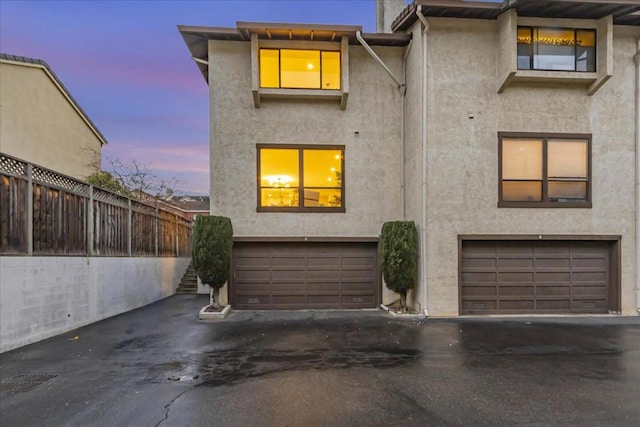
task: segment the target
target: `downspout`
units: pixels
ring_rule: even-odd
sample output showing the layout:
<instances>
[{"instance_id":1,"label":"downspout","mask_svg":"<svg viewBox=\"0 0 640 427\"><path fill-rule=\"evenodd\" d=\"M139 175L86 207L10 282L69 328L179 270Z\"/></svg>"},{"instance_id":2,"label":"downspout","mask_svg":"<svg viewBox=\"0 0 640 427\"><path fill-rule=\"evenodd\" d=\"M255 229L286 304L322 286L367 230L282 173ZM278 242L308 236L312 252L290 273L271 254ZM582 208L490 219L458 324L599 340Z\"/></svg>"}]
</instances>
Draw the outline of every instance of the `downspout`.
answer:
<instances>
[{"instance_id":1,"label":"downspout","mask_svg":"<svg viewBox=\"0 0 640 427\"><path fill-rule=\"evenodd\" d=\"M636 138L635 151L636 157L635 165L636 169L635 178L636 207L635 212L636 218L636 264L636 282L637 304L637 310L640 314L640 37L637 42L637 52L634 57L636 68L636 95L635 99L636 103Z\"/></svg>"},{"instance_id":2,"label":"downspout","mask_svg":"<svg viewBox=\"0 0 640 427\"><path fill-rule=\"evenodd\" d=\"M396 84L400 90L403 86L393 74L379 56L373 50L362 37L360 31L356 31L356 38L365 49L384 69L391 78Z\"/></svg>"},{"instance_id":3,"label":"downspout","mask_svg":"<svg viewBox=\"0 0 640 427\"><path fill-rule=\"evenodd\" d=\"M427 139L428 135L427 130L427 87L428 83L427 76L427 64L428 42L427 37L430 25L422 13L422 6L418 5L416 11L416 15L422 23L423 27L421 36L422 52L422 152L422 194L421 219L422 225L420 239L422 254L421 253L422 271L422 283L423 295L422 302L425 315L428 316L428 306L427 269L428 265L427 258L427 165Z\"/></svg>"},{"instance_id":4,"label":"downspout","mask_svg":"<svg viewBox=\"0 0 640 427\"><path fill-rule=\"evenodd\" d=\"M401 195L402 217L404 220L406 216L405 201L405 196L404 192L405 186L405 168L404 164L405 150L405 139L404 124L405 120L404 115L404 109L406 90L406 77L405 73L406 69L406 61L411 45L411 41L404 54L403 59L403 79L402 83L398 80L382 60L362 37L361 32L357 30L356 34L356 38L365 49L383 68L395 83L401 94L401 166Z\"/></svg>"},{"instance_id":5,"label":"downspout","mask_svg":"<svg viewBox=\"0 0 640 427\"><path fill-rule=\"evenodd\" d=\"M401 195L402 219L406 221L406 206L405 187L406 183L405 172L405 144L406 140L405 131L405 107L406 85L406 61L412 47L413 41L412 38L404 52L402 65L403 67L403 73L402 77L403 81L403 86L401 90L401 107L400 111L401 115Z\"/></svg>"}]
</instances>

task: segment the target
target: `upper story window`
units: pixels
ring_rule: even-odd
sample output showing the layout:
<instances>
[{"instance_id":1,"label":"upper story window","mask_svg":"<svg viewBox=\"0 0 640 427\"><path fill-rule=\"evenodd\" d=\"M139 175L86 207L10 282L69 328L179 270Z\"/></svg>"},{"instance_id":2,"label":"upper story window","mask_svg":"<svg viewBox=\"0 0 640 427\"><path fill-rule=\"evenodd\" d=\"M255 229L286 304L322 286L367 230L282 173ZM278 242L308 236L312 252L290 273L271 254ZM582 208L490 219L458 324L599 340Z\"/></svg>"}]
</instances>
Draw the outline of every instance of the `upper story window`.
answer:
<instances>
[{"instance_id":1,"label":"upper story window","mask_svg":"<svg viewBox=\"0 0 640 427\"><path fill-rule=\"evenodd\" d=\"M531 27L519 26L517 30L517 68L521 70L575 71L584 72L596 72L596 29L575 29L544 27Z\"/></svg>"},{"instance_id":2,"label":"upper story window","mask_svg":"<svg viewBox=\"0 0 640 427\"><path fill-rule=\"evenodd\" d=\"M260 48L260 88L314 89L339 90L341 78L341 56L339 51L304 50L292 49L268 49Z\"/></svg>"},{"instance_id":3,"label":"upper story window","mask_svg":"<svg viewBox=\"0 0 640 427\"><path fill-rule=\"evenodd\" d=\"M258 145L257 161L258 165L258 211L295 212L345 212L344 203L344 146L332 146Z\"/></svg>"},{"instance_id":4,"label":"upper story window","mask_svg":"<svg viewBox=\"0 0 640 427\"><path fill-rule=\"evenodd\" d=\"M499 207L591 207L591 190L590 165L591 137L587 135L558 135L512 134L500 133L499 138Z\"/></svg>"}]
</instances>

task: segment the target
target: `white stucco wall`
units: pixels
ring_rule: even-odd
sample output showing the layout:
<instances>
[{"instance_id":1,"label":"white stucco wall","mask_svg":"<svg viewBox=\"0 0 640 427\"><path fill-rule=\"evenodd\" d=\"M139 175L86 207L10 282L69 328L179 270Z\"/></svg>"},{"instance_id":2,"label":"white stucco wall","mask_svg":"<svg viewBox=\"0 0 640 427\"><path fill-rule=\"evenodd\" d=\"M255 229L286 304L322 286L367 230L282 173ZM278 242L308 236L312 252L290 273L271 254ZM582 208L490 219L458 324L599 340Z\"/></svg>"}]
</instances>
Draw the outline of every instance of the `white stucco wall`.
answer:
<instances>
[{"instance_id":1,"label":"white stucco wall","mask_svg":"<svg viewBox=\"0 0 640 427\"><path fill-rule=\"evenodd\" d=\"M211 213L231 217L235 236L360 237L377 237L384 221L401 219L400 189L401 182L400 129L400 92L381 66L360 46L349 46L349 95L347 109L342 111L338 101L319 101L294 99L263 100L259 109L254 107L251 89L251 51L249 42L209 41L211 142ZM344 172L346 213L289 213L257 212L256 145L261 143L345 145L345 168ZM400 76L403 48L373 47L396 76Z\"/></svg>"},{"instance_id":2,"label":"white stucco wall","mask_svg":"<svg viewBox=\"0 0 640 427\"><path fill-rule=\"evenodd\" d=\"M36 257L0 257L0 353L66 332L84 325L146 305L173 294L189 263L190 258L136 258Z\"/></svg>"},{"instance_id":3,"label":"white stucco wall","mask_svg":"<svg viewBox=\"0 0 640 427\"><path fill-rule=\"evenodd\" d=\"M90 165L95 162L100 165L101 142L71 103L42 66L34 66L20 63L0 62L0 152L25 160L81 180L96 170Z\"/></svg>"},{"instance_id":4,"label":"white stucco wall","mask_svg":"<svg viewBox=\"0 0 640 427\"><path fill-rule=\"evenodd\" d=\"M497 22L431 18L429 35L428 120L427 211L428 309L432 316L454 316L458 314L458 234L516 235L520 234L621 235L621 285L622 313L635 314L636 298L635 280L634 171L634 63L635 45L640 29L632 27L614 27L613 77L591 97L584 87L561 85L512 85L501 94L497 94L498 68ZM499 131L553 133L592 133L592 209L544 209L498 208L498 135ZM418 104L409 103L409 117L415 116ZM409 199L416 187L407 189Z\"/></svg>"}]
</instances>

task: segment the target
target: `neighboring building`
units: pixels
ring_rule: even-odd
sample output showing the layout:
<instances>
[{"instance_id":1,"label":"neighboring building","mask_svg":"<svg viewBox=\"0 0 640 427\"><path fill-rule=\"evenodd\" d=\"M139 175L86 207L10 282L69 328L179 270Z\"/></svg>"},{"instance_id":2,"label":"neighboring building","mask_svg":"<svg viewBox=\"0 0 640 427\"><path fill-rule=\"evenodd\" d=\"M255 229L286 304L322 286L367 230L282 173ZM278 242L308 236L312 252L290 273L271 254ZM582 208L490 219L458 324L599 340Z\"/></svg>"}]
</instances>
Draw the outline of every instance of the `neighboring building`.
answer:
<instances>
[{"instance_id":1,"label":"neighboring building","mask_svg":"<svg viewBox=\"0 0 640 427\"><path fill-rule=\"evenodd\" d=\"M42 60L4 54L0 54L0 152L31 162L78 179L83 179L88 175L96 171L95 166L99 168L101 148L107 142L102 134L48 65Z\"/></svg>"},{"instance_id":2,"label":"neighboring building","mask_svg":"<svg viewBox=\"0 0 640 427\"><path fill-rule=\"evenodd\" d=\"M169 198L164 200L167 204L171 205L173 209L177 209L182 217L187 219L194 220L198 216L208 216L210 211L210 200L208 196L186 195L181 196L172 196Z\"/></svg>"},{"instance_id":3,"label":"neighboring building","mask_svg":"<svg viewBox=\"0 0 640 427\"><path fill-rule=\"evenodd\" d=\"M211 214L230 216L235 232L233 275L229 287L230 302L236 308L343 308L374 307L395 297L383 288L378 272L377 238L384 220L414 219L420 231L420 271L416 289L410 294L413 307L439 317L471 314L610 313L635 314L640 304L638 286L638 190L634 182L639 129L637 92L640 39L640 5L625 1L520 0L498 3L417 0L406 7L392 24L393 34L361 34L360 27L296 24L238 23L236 28L179 27L188 47L210 87L211 123Z\"/></svg>"}]
</instances>

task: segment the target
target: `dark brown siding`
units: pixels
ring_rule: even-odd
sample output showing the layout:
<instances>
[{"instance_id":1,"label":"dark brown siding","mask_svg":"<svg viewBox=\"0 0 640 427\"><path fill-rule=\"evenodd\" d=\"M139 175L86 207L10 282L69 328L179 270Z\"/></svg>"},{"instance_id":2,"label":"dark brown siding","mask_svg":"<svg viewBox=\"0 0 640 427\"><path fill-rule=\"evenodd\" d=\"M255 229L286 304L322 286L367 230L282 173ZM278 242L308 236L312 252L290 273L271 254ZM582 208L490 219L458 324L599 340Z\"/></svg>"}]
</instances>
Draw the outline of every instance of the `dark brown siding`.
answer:
<instances>
[{"instance_id":1,"label":"dark brown siding","mask_svg":"<svg viewBox=\"0 0 640 427\"><path fill-rule=\"evenodd\" d=\"M376 243L335 243L317 242L311 243L289 242L235 242L233 250L233 276L230 289L231 303L236 309L282 309L373 308L377 306L379 298L379 286Z\"/></svg>"},{"instance_id":2,"label":"dark brown siding","mask_svg":"<svg viewBox=\"0 0 640 427\"><path fill-rule=\"evenodd\" d=\"M478 241L462 241L460 263L460 314L506 314L549 313L566 314L589 313L607 313L616 302L611 300L612 287L617 286L613 272L617 263L612 258L613 242L601 241Z\"/></svg>"}]
</instances>

